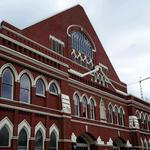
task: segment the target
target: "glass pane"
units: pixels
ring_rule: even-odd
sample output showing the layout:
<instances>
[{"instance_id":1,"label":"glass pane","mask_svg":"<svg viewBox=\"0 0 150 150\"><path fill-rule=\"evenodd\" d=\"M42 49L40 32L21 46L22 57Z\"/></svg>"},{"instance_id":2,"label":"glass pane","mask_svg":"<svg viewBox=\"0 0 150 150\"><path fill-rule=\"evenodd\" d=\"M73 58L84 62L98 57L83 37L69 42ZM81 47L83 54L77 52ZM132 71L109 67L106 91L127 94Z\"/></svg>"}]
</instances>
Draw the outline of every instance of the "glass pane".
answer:
<instances>
[{"instance_id":1,"label":"glass pane","mask_svg":"<svg viewBox=\"0 0 150 150\"><path fill-rule=\"evenodd\" d=\"M2 89L1 93L2 91L1 95L2 97L10 99L12 98L12 85L4 84L2 84Z\"/></svg>"},{"instance_id":2,"label":"glass pane","mask_svg":"<svg viewBox=\"0 0 150 150\"><path fill-rule=\"evenodd\" d=\"M0 146L9 146L9 134L8 129L4 126L0 131Z\"/></svg>"},{"instance_id":3,"label":"glass pane","mask_svg":"<svg viewBox=\"0 0 150 150\"><path fill-rule=\"evenodd\" d=\"M42 150L43 146L43 137L41 131L39 131L41 130L37 131L35 138L35 150Z\"/></svg>"},{"instance_id":4,"label":"glass pane","mask_svg":"<svg viewBox=\"0 0 150 150\"><path fill-rule=\"evenodd\" d=\"M53 132L52 131L50 138L50 150L55 150L56 148L56 142L57 142L55 133Z\"/></svg>"},{"instance_id":5,"label":"glass pane","mask_svg":"<svg viewBox=\"0 0 150 150\"><path fill-rule=\"evenodd\" d=\"M44 91L45 91L43 82L40 78L36 83L36 93L39 94L44 95Z\"/></svg>"},{"instance_id":6,"label":"glass pane","mask_svg":"<svg viewBox=\"0 0 150 150\"><path fill-rule=\"evenodd\" d=\"M25 129L22 129L19 134L18 143L18 150L26 150L27 148L27 135Z\"/></svg>"},{"instance_id":7,"label":"glass pane","mask_svg":"<svg viewBox=\"0 0 150 150\"><path fill-rule=\"evenodd\" d=\"M6 69L3 73L2 79L2 83L3 83L7 84L12 85L13 78L11 77L13 77L12 72L8 69Z\"/></svg>"},{"instance_id":8,"label":"glass pane","mask_svg":"<svg viewBox=\"0 0 150 150\"><path fill-rule=\"evenodd\" d=\"M58 94L58 91L56 86L55 83L52 83L50 86L50 90L49 88L50 92L57 94Z\"/></svg>"},{"instance_id":9,"label":"glass pane","mask_svg":"<svg viewBox=\"0 0 150 150\"><path fill-rule=\"evenodd\" d=\"M27 103L28 103L30 96L30 81L27 75L25 73L23 76L22 74L20 85L20 101Z\"/></svg>"}]
</instances>

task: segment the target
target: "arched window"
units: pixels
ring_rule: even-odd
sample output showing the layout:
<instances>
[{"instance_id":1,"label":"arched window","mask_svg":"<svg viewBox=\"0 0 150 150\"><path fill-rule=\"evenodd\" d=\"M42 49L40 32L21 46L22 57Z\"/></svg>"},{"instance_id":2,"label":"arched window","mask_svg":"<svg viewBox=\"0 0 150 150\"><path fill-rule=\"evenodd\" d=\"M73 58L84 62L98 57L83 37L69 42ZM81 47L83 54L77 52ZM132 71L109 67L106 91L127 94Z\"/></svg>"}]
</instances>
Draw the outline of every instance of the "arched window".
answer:
<instances>
[{"instance_id":1,"label":"arched window","mask_svg":"<svg viewBox=\"0 0 150 150\"><path fill-rule=\"evenodd\" d=\"M120 108L119 115L119 125L124 125L124 112L122 108Z\"/></svg>"},{"instance_id":2,"label":"arched window","mask_svg":"<svg viewBox=\"0 0 150 150\"><path fill-rule=\"evenodd\" d=\"M56 135L54 131L53 130L50 136L50 150L57 150L57 144L58 146L57 142L57 138Z\"/></svg>"},{"instance_id":3,"label":"arched window","mask_svg":"<svg viewBox=\"0 0 150 150\"><path fill-rule=\"evenodd\" d=\"M87 100L85 96L82 98L82 117L87 117Z\"/></svg>"},{"instance_id":4,"label":"arched window","mask_svg":"<svg viewBox=\"0 0 150 150\"><path fill-rule=\"evenodd\" d=\"M106 111L105 104L102 98L101 97L100 106L100 120L106 121ZM111 116L110 115L110 117L111 117Z\"/></svg>"},{"instance_id":5,"label":"arched window","mask_svg":"<svg viewBox=\"0 0 150 150\"><path fill-rule=\"evenodd\" d=\"M21 150L27 150L27 142L28 138L27 140L27 134L24 128L20 131L18 139L18 148L16 149Z\"/></svg>"},{"instance_id":6,"label":"arched window","mask_svg":"<svg viewBox=\"0 0 150 150\"><path fill-rule=\"evenodd\" d=\"M109 122L112 123L113 123L113 108L111 104L110 104L108 109L109 111L109 117L108 115L109 119Z\"/></svg>"},{"instance_id":7,"label":"arched window","mask_svg":"<svg viewBox=\"0 0 150 150\"><path fill-rule=\"evenodd\" d=\"M26 75L28 74L24 74L21 76L20 83L20 101L25 103L29 103L30 97L30 80L28 76Z\"/></svg>"},{"instance_id":8,"label":"arched window","mask_svg":"<svg viewBox=\"0 0 150 150\"><path fill-rule=\"evenodd\" d=\"M6 147L4 146L9 146L9 140L10 136L9 138L9 132L7 126L6 128L6 124L0 131L0 147L4 147L2 146Z\"/></svg>"},{"instance_id":9,"label":"arched window","mask_svg":"<svg viewBox=\"0 0 150 150\"><path fill-rule=\"evenodd\" d=\"M148 130L149 128L148 119L148 115L146 113L144 122L145 126L145 129Z\"/></svg>"},{"instance_id":10,"label":"arched window","mask_svg":"<svg viewBox=\"0 0 150 150\"><path fill-rule=\"evenodd\" d=\"M36 93L37 95L41 95L44 96L45 94L45 86L42 79L38 79L36 83Z\"/></svg>"},{"instance_id":11,"label":"arched window","mask_svg":"<svg viewBox=\"0 0 150 150\"><path fill-rule=\"evenodd\" d=\"M118 124L118 109L116 105L114 108L114 123L117 124Z\"/></svg>"},{"instance_id":12,"label":"arched window","mask_svg":"<svg viewBox=\"0 0 150 150\"><path fill-rule=\"evenodd\" d=\"M55 83L54 82L50 84L49 88L49 92L53 94L58 95L58 89Z\"/></svg>"},{"instance_id":13,"label":"arched window","mask_svg":"<svg viewBox=\"0 0 150 150\"><path fill-rule=\"evenodd\" d=\"M13 97L13 91L14 81L14 77L11 70L7 68L7 69L4 70L2 76L2 83L1 92L1 96L5 98L12 99Z\"/></svg>"},{"instance_id":14,"label":"arched window","mask_svg":"<svg viewBox=\"0 0 150 150\"><path fill-rule=\"evenodd\" d=\"M35 136L35 150L43 150L43 136L40 130L38 130Z\"/></svg>"},{"instance_id":15,"label":"arched window","mask_svg":"<svg viewBox=\"0 0 150 150\"><path fill-rule=\"evenodd\" d=\"M94 100L92 98L90 101L90 119L94 119L95 118L94 105Z\"/></svg>"},{"instance_id":16,"label":"arched window","mask_svg":"<svg viewBox=\"0 0 150 150\"><path fill-rule=\"evenodd\" d=\"M74 96L74 115L79 116L79 97L76 93Z\"/></svg>"},{"instance_id":17,"label":"arched window","mask_svg":"<svg viewBox=\"0 0 150 150\"><path fill-rule=\"evenodd\" d=\"M74 49L80 52L90 58L92 57L92 48L93 50L92 45L91 43L87 37L84 32L77 31L73 31L71 34L72 44L71 42L72 48L73 49Z\"/></svg>"}]
</instances>

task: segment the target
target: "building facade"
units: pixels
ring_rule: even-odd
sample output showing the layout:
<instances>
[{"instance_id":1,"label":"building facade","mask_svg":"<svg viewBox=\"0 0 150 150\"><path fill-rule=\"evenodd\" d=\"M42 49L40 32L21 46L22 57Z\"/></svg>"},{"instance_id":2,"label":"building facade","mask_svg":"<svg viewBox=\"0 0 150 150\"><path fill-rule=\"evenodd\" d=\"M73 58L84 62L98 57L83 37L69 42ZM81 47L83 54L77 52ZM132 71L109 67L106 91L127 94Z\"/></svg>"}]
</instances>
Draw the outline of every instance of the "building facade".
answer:
<instances>
[{"instance_id":1,"label":"building facade","mask_svg":"<svg viewBox=\"0 0 150 150\"><path fill-rule=\"evenodd\" d=\"M0 150L91 150L109 150L116 149L121 150L134 149L136 150L141 149L146 150L150 149L150 104L127 93L127 87L125 83L121 82L114 69L88 18L82 7L78 5L32 25L24 29L19 29L4 21L0 25Z\"/></svg>"}]
</instances>

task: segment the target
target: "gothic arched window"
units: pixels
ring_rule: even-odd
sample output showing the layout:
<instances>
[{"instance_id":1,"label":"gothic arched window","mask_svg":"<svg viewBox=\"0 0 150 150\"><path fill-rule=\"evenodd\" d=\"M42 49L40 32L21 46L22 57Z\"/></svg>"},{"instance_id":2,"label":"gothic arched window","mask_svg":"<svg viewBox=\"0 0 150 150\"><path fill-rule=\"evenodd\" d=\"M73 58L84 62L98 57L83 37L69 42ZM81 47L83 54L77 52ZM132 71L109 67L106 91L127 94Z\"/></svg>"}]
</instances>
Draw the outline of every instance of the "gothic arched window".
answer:
<instances>
[{"instance_id":1,"label":"gothic arched window","mask_svg":"<svg viewBox=\"0 0 150 150\"><path fill-rule=\"evenodd\" d=\"M94 100L92 98L90 101L90 119L94 119L95 118L94 105Z\"/></svg>"},{"instance_id":2,"label":"gothic arched window","mask_svg":"<svg viewBox=\"0 0 150 150\"><path fill-rule=\"evenodd\" d=\"M43 150L43 136L41 132L41 130L38 130L35 136L35 150Z\"/></svg>"},{"instance_id":3,"label":"gothic arched window","mask_svg":"<svg viewBox=\"0 0 150 150\"><path fill-rule=\"evenodd\" d=\"M109 115L109 117L108 115L109 119L109 123L113 123L113 106L110 104L108 108L109 113L108 111Z\"/></svg>"},{"instance_id":4,"label":"gothic arched window","mask_svg":"<svg viewBox=\"0 0 150 150\"><path fill-rule=\"evenodd\" d=\"M78 116L79 114L79 97L76 93L74 96L74 115Z\"/></svg>"},{"instance_id":5,"label":"gothic arched window","mask_svg":"<svg viewBox=\"0 0 150 150\"><path fill-rule=\"evenodd\" d=\"M87 100L85 96L82 98L82 117L87 117Z\"/></svg>"},{"instance_id":6,"label":"gothic arched window","mask_svg":"<svg viewBox=\"0 0 150 150\"><path fill-rule=\"evenodd\" d=\"M9 138L9 132L6 126L4 126L0 131L0 147L3 146L9 146L9 140L10 136Z\"/></svg>"},{"instance_id":7,"label":"gothic arched window","mask_svg":"<svg viewBox=\"0 0 150 150\"><path fill-rule=\"evenodd\" d=\"M2 81L1 92L1 96L4 98L12 99L13 97L13 91L14 81L14 77L12 71L8 68L4 70L2 74Z\"/></svg>"},{"instance_id":8,"label":"gothic arched window","mask_svg":"<svg viewBox=\"0 0 150 150\"><path fill-rule=\"evenodd\" d=\"M57 141L57 137L54 131L53 130L50 136L50 150L57 150L57 144L58 146Z\"/></svg>"}]
</instances>

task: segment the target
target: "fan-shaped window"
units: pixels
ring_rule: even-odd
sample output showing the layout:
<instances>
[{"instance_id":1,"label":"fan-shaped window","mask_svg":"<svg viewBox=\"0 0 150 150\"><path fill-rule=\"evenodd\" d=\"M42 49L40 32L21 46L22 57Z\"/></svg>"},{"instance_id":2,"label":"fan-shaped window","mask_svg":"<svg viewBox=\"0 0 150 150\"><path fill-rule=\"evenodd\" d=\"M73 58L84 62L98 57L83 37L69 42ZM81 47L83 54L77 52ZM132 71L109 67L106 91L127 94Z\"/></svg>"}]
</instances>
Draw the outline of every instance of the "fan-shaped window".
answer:
<instances>
[{"instance_id":1,"label":"fan-shaped window","mask_svg":"<svg viewBox=\"0 0 150 150\"><path fill-rule=\"evenodd\" d=\"M87 37L83 32L77 31L73 31L71 34L71 39L72 41L71 46L72 44L72 49L74 49L85 55L90 58L92 58L92 48L93 50L92 45L91 43Z\"/></svg>"},{"instance_id":2,"label":"fan-shaped window","mask_svg":"<svg viewBox=\"0 0 150 150\"><path fill-rule=\"evenodd\" d=\"M53 83L55 82L51 83L49 89L50 93L57 95L58 95L58 89L55 83Z\"/></svg>"},{"instance_id":3,"label":"fan-shaped window","mask_svg":"<svg viewBox=\"0 0 150 150\"><path fill-rule=\"evenodd\" d=\"M82 98L82 117L87 117L87 100L85 96Z\"/></svg>"},{"instance_id":4,"label":"fan-shaped window","mask_svg":"<svg viewBox=\"0 0 150 150\"><path fill-rule=\"evenodd\" d=\"M45 95L45 86L42 79L38 79L36 83L36 94L39 95Z\"/></svg>"},{"instance_id":5,"label":"fan-shaped window","mask_svg":"<svg viewBox=\"0 0 150 150\"><path fill-rule=\"evenodd\" d=\"M16 149L21 150L27 150L27 134L24 128L20 131L18 139L18 148Z\"/></svg>"},{"instance_id":6,"label":"fan-shaped window","mask_svg":"<svg viewBox=\"0 0 150 150\"><path fill-rule=\"evenodd\" d=\"M90 101L90 119L94 119L95 118L94 105L94 100L92 98Z\"/></svg>"},{"instance_id":7,"label":"fan-shaped window","mask_svg":"<svg viewBox=\"0 0 150 150\"><path fill-rule=\"evenodd\" d=\"M26 75L28 74L24 74L21 76L20 83L20 101L23 102L28 103L30 99L30 80L28 76Z\"/></svg>"},{"instance_id":8,"label":"fan-shaped window","mask_svg":"<svg viewBox=\"0 0 150 150\"><path fill-rule=\"evenodd\" d=\"M57 150L57 138L55 132L53 131L50 136L50 150Z\"/></svg>"},{"instance_id":9,"label":"fan-shaped window","mask_svg":"<svg viewBox=\"0 0 150 150\"><path fill-rule=\"evenodd\" d=\"M113 123L113 109L112 105L109 105L109 109L108 107L109 113L109 122L112 123Z\"/></svg>"},{"instance_id":10,"label":"fan-shaped window","mask_svg":"<svg viewBox=\"0 0 150 150\"><path fill-rule=\"evenodd\" d=\"M4 70L2 76L2 83L1 92L1 96L5 98L12 99L13 95L13 91L14 81L14 77L10 69L9 70L8 68Z\"/></svg>"},{"instance_id":11,"label":"fan-shaped window","mask_svg":"<svg viewBox=\"0 0 150 150\"><path fill-rule=\"evenodd\" d=\"M79 97L76 93L74 96L74 115L78 116L79 114Z\"/></svg>"},{"instance_id":12,"label":"fan-shaped window","mask_svg":"<svg viewBox=\"0 0 150 150\"><path fill-rule=\"evenodd\" d=\"M0 131L0 147L4 147L2 146L6 147L4 146L9 146L9 132L6 126L4 126Z\"/></svg>"},{"instance_id":13,"label":"fan-shaped window","mask_svg":"<svg viewBox=\"0 0 150 150\"><path fill-rule=\"evenodd\" d=\"M43 136L40 130L38 130L35 136L35 150L43 150Z\"/></svg>"}]
</instances>

